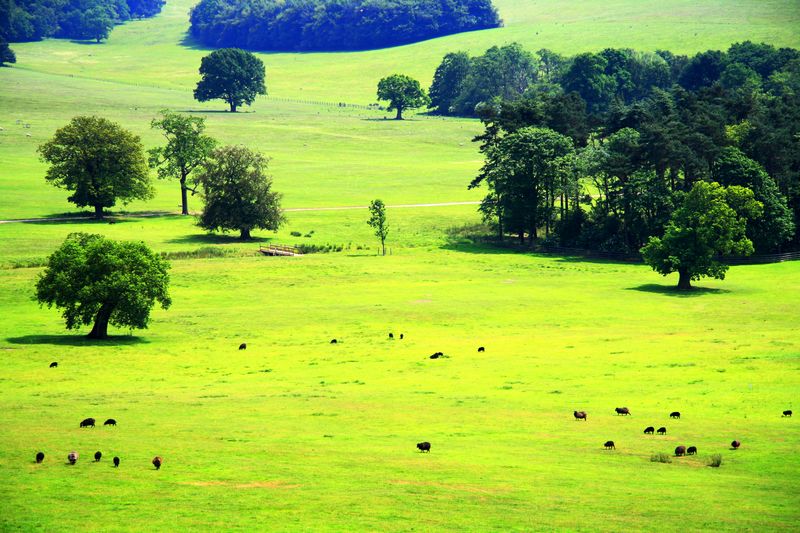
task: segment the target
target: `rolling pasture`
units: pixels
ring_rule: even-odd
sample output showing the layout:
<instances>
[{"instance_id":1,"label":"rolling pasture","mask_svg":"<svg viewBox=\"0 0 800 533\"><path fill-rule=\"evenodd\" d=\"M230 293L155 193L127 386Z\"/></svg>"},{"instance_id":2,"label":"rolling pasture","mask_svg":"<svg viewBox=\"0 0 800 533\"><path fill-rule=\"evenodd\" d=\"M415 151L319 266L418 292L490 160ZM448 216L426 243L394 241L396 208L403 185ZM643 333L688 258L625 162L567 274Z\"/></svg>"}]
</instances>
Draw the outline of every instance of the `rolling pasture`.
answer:
<instances>
[{"instance_id":1,"label":"rolling pasture","mask_svg":"<svg viewBox=\"0 0 800 533\"><path fill-rule=\"evenodd\" d=\"M473 205L389 209L389 256L379 257L363 210L292 211L279 233L256 232L253 244L201 233L191 219L173 215L180 195L175 182L158 182L156 199L129 205L127 211L154 217L122 216L114 222L58 221L0 224L0 530L272 530L277 531L790 530L800 521L800 431L797 418L781 417L784 409L796 409L800 387L800 263L733 267L724 282L704 280L689 294L671 292L675 279L663 279L645 266L516 253L473 243L465 237L480 221ZM0 73L0 220L76 214L65 192L46 185L35 148L77 113L103 115L140 134L147 148L161 141L148 124L163 107L204 115L210 134L224 143L244 143L272 157L270 169L287 208L358 206L380 196L388 205L479 200L482 192L465 189L482 162L471 138L482 130L478 121L416 115L404 122L385 120L383 111L285 100L370 104L378 78L396 71L418 77L426 87L443 53L464 48L476 53L513 40L566 53L616 46L693 52L747 39L800 48L796 1L614 2L497 1L505 27L391 49L348 54L263 54L270 96L240 114L220 113L222 102L199 104L190 97L203 51L184 41L189 0L170 0L159 17L118 27L104 45L52 41L14 45L19 64ZM79 332L66 332L57 311L40 308L30 297L43 260L69 233L77 230L142 241L172 257L170 310L155 309L148 331L116 331L109 342L87 342ZM256 246L270 242L341 245L344 251L290 258L260 258ZM671 454L677 445L698 446L699 455L651 463L653 453ZM78 428L85 417L117 419L117 427ZM667 426L666 436L642 435L646 426ZM717 452L723 456L720 469L705 464ZM418 453L415 444L431 441L431 453ZM587 422L573 420L573 409L588 412ZM166 461L159 472L149 462L158 454ZM81 455L75 466L65 464L72 449ZM626 406L632 416L617 416L613 408ZM47 454L42 465L33 462L37 450Z\"/></svg>"}]
</instances>

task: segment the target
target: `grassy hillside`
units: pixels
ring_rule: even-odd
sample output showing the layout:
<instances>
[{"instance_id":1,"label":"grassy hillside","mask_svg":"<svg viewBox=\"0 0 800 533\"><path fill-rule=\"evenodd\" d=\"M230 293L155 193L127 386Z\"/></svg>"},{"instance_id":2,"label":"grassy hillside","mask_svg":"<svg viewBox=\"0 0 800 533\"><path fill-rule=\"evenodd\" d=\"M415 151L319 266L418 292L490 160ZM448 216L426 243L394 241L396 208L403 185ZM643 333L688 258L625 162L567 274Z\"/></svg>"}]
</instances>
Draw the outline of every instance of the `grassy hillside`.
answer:
<instances>
[{"instance_id":1,"label":"grassy hillside","mask_svg":"<svg viewBox=\"0 0 800 533\"><path fill-rule=\"evenodd\" d=\"M389 209L391 256L377 257L364 210L292 211L279 233L257 232L254 244L204 233L180 216L128 217L109 222L64 221L0 224L0 473L0 530L273 530L277 531L788 530L800 520L798 423L780 412L798 406L800 263L735 267L724 282L702 281L698 292L675 294L666 280L642 266L510 253L469 243L462 234L479 220L473 205ZM169 0L162 16L116 28L107 44L93 45L56 41L15 45L20 63L0 72L0 219L75 214L67 193L45 185L35 148L77 113L105 115L141 135L147 148L159 142L148 123L164 107L203 115L210 134L227 143L244 143L269 155L276 185L288 208L364 205L376 196L391 204L479 200L481 192L465 190L482 161L470 139L481 130L478 121L417 116L403 123L384 119L384 112L284 101L288 99L365 104L373 101L376 80L392 71L410 73L427 83L443 54L455 49L481 50L517 39L533 50L545 46L564 53L615 46L694 52L746 39L798 47L798 2L710 1L498 1L506 27L380 51L342 54L264 54L271 97L234 116L219 102L198 105L191 96L202 51L183 41L190 0ZM56 309L40 309L31 297L44 258L74 230L142 241L174 258L195 253L223 258L172 260L172 309L154 311L150 329L97 344L65 329ZM256 245L269 242L342 245L343 252L291 258L260 258ZM156 199L127 206L130 211L175 212L180 197L176 182L158 182ZM696 445L701 453L666 464L650 462L652 453L671 453L677 445ZM79 420L117 418L117 428L78 429ZM643 428L666 425L667 436L644 436ZM724 456L721 469L704 466L715 452ZM64 464L71 449L82 455L74 468ZM572 420L575 408L589 412L587 423ZM416 442L431 441L431 454L417 453ZM166 458L161 472L149 465L155 454ZM613 414L620 405L632 409L630 418ZM32 462L39 449L47 454L43 466ZM740 450L727 449L733 438L743 442ZM673 409L684 413L680 421L667 418ZM109 463L114 454L123 460L118 470ZM97 449L105 455L99 464L90 459ZM431 361L436 350L450 357ZM618 449L602 450L610 438Z\"/></svg>"}]
</instances>

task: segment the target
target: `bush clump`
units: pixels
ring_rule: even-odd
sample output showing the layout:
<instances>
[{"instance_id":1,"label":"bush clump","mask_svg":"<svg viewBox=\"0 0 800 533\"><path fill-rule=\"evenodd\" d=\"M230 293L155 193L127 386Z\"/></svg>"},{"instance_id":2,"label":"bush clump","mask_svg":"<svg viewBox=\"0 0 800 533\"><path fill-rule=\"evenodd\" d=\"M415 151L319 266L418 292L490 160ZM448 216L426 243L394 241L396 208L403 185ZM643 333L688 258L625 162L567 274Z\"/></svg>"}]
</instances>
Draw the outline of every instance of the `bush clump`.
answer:
<instances>
[{"instance_id":1,"label":"bush clump","mask_svg":"<svg viewBox=\"0 0 800 533\"><path fill-rule=\"evenodd\" d=\"M713 454L708 460L707 465L713 467L717 467L721 466L722 462L722 458L721 454Z\"/></svg>"},{"instance_id":2,"label":"bush clump","mask_svg":"<svg viewBox=\"0 0 800 533\"><path fill-rule=\"evenodd\" d=\"M656 453L651 456L650 461L653 462L668 463L672 463L672 460L669 454L661 453Z\"/></svg>"}]
</instances>

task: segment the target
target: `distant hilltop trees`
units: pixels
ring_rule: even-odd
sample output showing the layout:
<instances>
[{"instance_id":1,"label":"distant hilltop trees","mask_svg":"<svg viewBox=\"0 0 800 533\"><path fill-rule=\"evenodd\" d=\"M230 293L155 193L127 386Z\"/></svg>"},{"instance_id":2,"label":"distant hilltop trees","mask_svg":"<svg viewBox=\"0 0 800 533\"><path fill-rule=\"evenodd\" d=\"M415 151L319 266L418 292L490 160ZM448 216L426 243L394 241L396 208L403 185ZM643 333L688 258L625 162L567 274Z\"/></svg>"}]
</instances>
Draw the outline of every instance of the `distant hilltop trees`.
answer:
<instances>
[{"instance_id":1,"label":"distant hilltop trees","mask_svg":"<svg viewBox=\"0 0 800 533\"><path fill-rule=\"evenodd\" d=\"M90 39L98 41L107 37L113 26L134 18L150 17L159 14L166 0L0 0L0 37L12 42L34 41L49 37L59 37L75 39Z\"/></svg>"},{"instance_id":2,"label":"distant hilltop trees","mask_svg":"<svg viewBox=\"0 0 800 533\"><path fill-rule=\"evenodd\" d=\"M491 0L369 0L201 0L191 13L191 35L207 46L236 47L254 50L287 51L335 51L372 49L399 45L466 31L497 27L502 24Z\"/></svg>"}]
</instances>

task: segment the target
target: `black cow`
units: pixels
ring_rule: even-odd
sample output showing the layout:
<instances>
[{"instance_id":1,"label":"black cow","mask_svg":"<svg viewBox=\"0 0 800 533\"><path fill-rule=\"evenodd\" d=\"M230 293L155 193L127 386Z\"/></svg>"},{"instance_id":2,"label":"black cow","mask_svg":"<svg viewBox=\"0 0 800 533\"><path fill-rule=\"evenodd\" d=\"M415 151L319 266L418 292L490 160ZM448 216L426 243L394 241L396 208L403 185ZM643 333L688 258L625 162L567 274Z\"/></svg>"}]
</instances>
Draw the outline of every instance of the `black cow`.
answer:
<instances>
[{"instance_id":1,"label":"black cow","mask_svg":"<svg viewBox=\"0 0 800 533\"><path fill-rule=\"evenodd\" d=\"M36 463L42 463L44 459L45 455L43 452L38 452L35 457L36 461Z\"/></svg>"},{"instance_id":2,"label":"black cow","mask_svg":"<svg viewBox=\"0 0 800 533\"><path fill-rule=\"evenodd\" d=\"M404 334L401 333L399 337L401 341L402 340L404 339Z\"/></svg>"},{"instance_id":3,"label":"black cow","mask_svg":"<svg viewBox=\"0 0 800 533\"><path fill-rule=\"evenodd\" d=\"M152 461L152 463L156 469L157 470L159 470L163 462L163 460L160 456L156 456Z\"/></svg>"},{"instance_id":4,"label":"black cow","mask_svg":"<svg viewBox=\"0 0 800 533\"><path fill-rule=\"evenodd\" d=\"M444 356L443 352L436 352L430 356L430 359L437 359Z\"/></svg>"},{"instance_id":5,"label":"black cow","mask_svg":"<svg viewBox=\"0 0 800 533\"><path fill-rule=\"evenodd\" d=\"M679 419L680 419L680 412L673 412L669 414L670 418Z\"/></svg>"},{"instance_id":6,"label":"black cow","mask_svg":"<svg viewBox=\"0 0 800 533\"><path fill-rule=\"evenodd\" d=\"M117 423L115 419L109 418L111 419L107 419L104 423L104 426L109 426L107 425L116 426L117 424Z\"/></svg>"},{"instance_id":7,"label":"black cow","mask_svg":"<svg viewBox=\"0 0 800 533\"><path fill-rule=\"evenodd\" d=\"M485 352L485 348L482 346L478 348L478 352Z\"/></svg>"},{"instance_id":8,"label":"black cow","mask_svg":"<svg viewBox=\"0 0 800 533\"><path fill-rule=\"evenodd\" d=\"M615 445L613 441L608 441L604 443L604 448L608 450L611 449L615 449Z\"/></svg>"},{"instance_id":9,"label":"black cow","mask_svg":"<svg viewBox=\"0 0 800 533\"><path fill-rule=\"evenodd\" d=\"M331 344L337 344L337 338L336 340L335 338L331 340L330 343Z\"/></svg>"},{"instance_id":10,"label":"black cow","mask_svg":"<svg viewBox=\"0 0 800 533\"><path fill-rule=\"evenodd\" d=\"M657 434L662 435L666 435L666 433L667 431L665 427L661 427L657 430Z\"/></svg>"},{"instance_id":11,"label":"black cow","mask_svg":"<svg viewBox=\"0 0 800 533\"><path fill-rule=\"evenodd\" d=\"M431 446L430 442L424 441L426 442L421 442L416 445L420 452L430 452Z\"/></svg>"},{"instance_id":12,"label":"black cow","mask_svg":"<svg viewBox=\"0 0 800 533\"><path fill-rule=\"evenodd\" d=\"M677 446L675 449L675 456L679 457L685 455L686 453L686 447L684 446Z\"/></svg>"},{"instance_id":13,"label":"black cow","mask_svg":"<svg viewBox=\"0 0 800 533\"><path fill-rule=\"evenodd\" d=\"M71 465L75 464L79 456L78 452L73 451L68 454L68 461Z\"/></svg>"},{"instance_id":14,"label":"black cow","mask_svg":"<svg viewBox=\"0 0 800 533\"><path fill-rule=\"evenodd\" d=\"M97 451L94 455L95 462L99 462L101 460L102 454L100 451Z\"/></svg>"},{"instance_id":15,"label":"black cow","mask_svg":"<svg viewBox=\"0 0 800 533\"><path fill-rule=\"evenodd\" d=\"M56 368L58 366L58 362L51 362L49 366L51 368Z\"/></svg>"},{"instance_id":16,"label":"black cow","mask_svg":"<svg viewBox=\"0 0 800 533\"><path fill-rule=\"evenodd\" d=\"M119 457L114 456L113 461L114 467L118 467L120 463L120 461Z\"/></svg>"},{"instance_id":17,"label":"black cow","mask_svg":"<svg viewBox=\"0 0 800 533\"><path fill-rule=\"evenodd\" d=\"M583 411L575 411L573 412L575 420L582 420L587 421L587 413Z\"/></svg>"},{"instance_id":18,"label":"black cow","mask_svg":"<svg viewBox=\"0 0 800 533\"><path fill-rule=\"evenodd\" d=\"M783 416L786 417L791 417L792 415L792 410L786 410L784 411L783 412Z\"/></svg>"},{"instance_id":19,"label":"black cow","mask_svg":"<svg viewBox=\"0 0 800 533\"><path fill-rule=\"evenodd\" d=\"M650 426L646 428L645 427L644 434L654 434L655 430L654 427Z\"/></svg>"},{"instance_id":20,"label":"black cow","mask_svg":"<svg viewBox=\"0 0 800 533\"><path fill-rule=\"evenodd\" d=\"M618 415L630 415L630 412L628 408L626 407L619 407L614 409Z\"/></svg>"},{"instance_id":21,"label":"black cow","mask_svg":"<svg viewBox=\"0 0 800 533\"><path fill-rule=\"evenodd\" d=\"M689 446L686 451L686 454L689 455L696 455L697 453L697 448L694 446Z\"/></svg>"},{"instance_id":22,"label":"black cow","mask_svg":"<svg viewBox=\"0 0 800 533\"><path fill-rule=\"evenodd\" d=\"M238 349L241 350L245 350L247 348L247 344L245 343L241 343L243 344L240 344Z\"/></svg>"},{"instance_id":23,"label":"black cow","mask_svg":"<svg viewBox=\"0 0 800 533\"><path fill-rule=\"evenodd\" d=\"M80 428L87 427L95 427L95 419L93 418L87 418L80 422Z\"/></svg>"},{"instance_id":24,"label":"black cow","mask_svg":"<svg viewBox=\"0 0 800 533\"><path fill-rule=\"evenodd\" d=\"M731 444L732 449L737 449L739 448L741 444L738 440L734 440Z\"/></svg>"},{"instance_id":25,"label":"black cow","mask_svg":"<svg viewBox=\"0 0 800 533\"><path fill-rule=\"evenodd\" d=\"M391 331L388 335L389 339L394 339L394 336L392 332Z\"/></svg>"}]
</instances>

